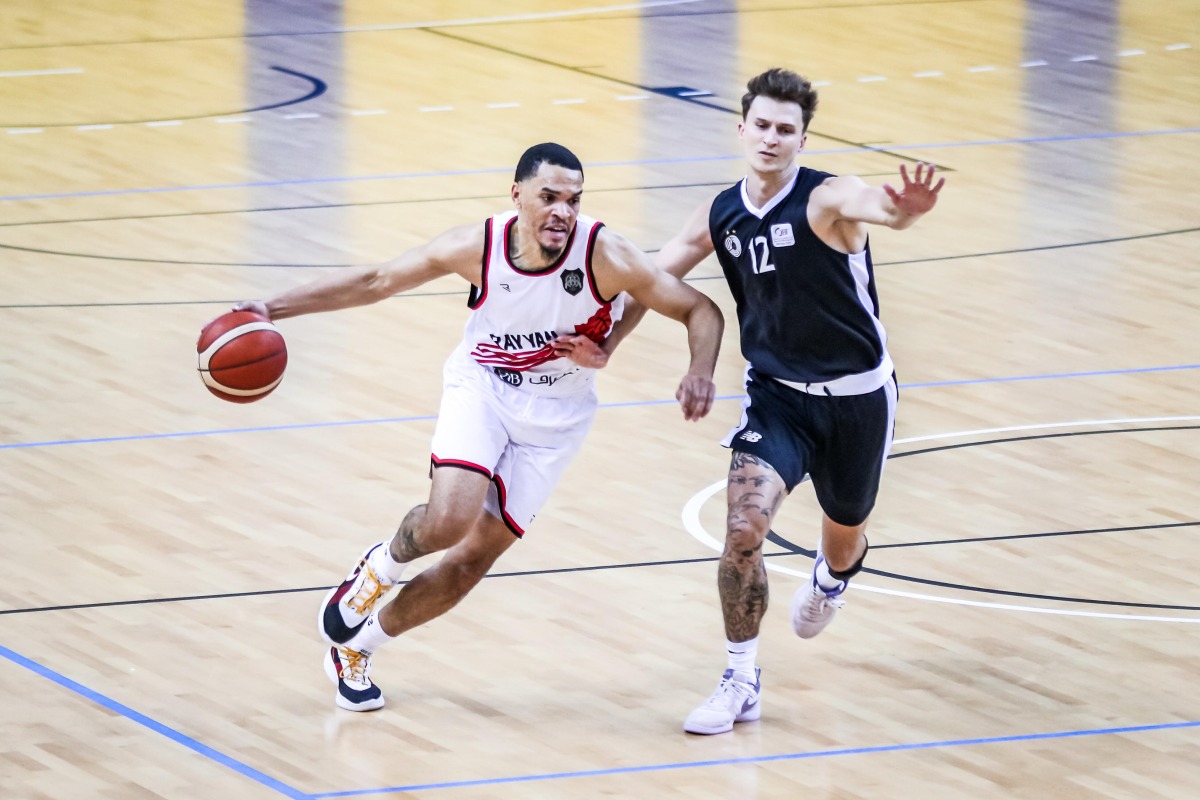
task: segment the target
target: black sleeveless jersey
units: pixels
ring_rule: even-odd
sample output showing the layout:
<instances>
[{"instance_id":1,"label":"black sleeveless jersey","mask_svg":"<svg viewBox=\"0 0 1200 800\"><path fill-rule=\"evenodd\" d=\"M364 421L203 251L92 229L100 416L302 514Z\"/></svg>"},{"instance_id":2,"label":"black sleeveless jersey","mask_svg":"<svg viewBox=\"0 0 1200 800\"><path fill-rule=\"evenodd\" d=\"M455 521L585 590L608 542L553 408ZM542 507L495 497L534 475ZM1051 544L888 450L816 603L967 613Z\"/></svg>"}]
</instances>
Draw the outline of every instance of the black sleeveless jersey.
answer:
<instances>
[{"instance_id":1,"label":"black sleeveless jersey","mask_svg":"<svg viewBox=\"0 0 1200 800\"><path fill-rule=\"evenodd\" d=\"M869 249L848 256L821 242L808 224L807 205L811 191L832 175L801 167L793 183L760 209L754 208L744 190L745 179L717 195L709 213L710 235L736 304L740 327L742 353L757 373L798 383L818 383L867 372L879 367L885 355L886 334L878 318L878 304Z\"/></svg>"}]
</instances>

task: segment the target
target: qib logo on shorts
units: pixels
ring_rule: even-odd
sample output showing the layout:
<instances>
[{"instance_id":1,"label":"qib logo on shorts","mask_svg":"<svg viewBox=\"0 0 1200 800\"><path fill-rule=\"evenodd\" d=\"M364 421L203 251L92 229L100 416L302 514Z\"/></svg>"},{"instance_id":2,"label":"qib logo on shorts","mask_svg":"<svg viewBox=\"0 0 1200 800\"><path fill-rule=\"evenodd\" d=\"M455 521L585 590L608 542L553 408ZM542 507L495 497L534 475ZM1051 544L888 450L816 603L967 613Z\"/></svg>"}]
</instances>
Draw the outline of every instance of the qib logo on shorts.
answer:
<instances>
[{"instance_id":1,"label":"qib logo on shorts","mask_svg":"<svg viewBox=\"0 0 1200 800\"><path fill-rule=\"evenodd\" d=\"M724 244L728 252L735 258L739 257L741 255L742 249L740 241L735 235L731 234L725 238Z\"/></svg>"},{"instance_id":2,"label":"qib logo on shorts","mask_svg":"<svg viewBox=\"0 0 1200 800\"><path fill-rule=\"evenodd\" d=\"M583 274L581 270L575 269L564 271L561 275L564 290L572 296L577 295L583 290Z\"/></svg>"},{"instance_id":3,"label":"qib logo on shorts","mask_svg":"<svg viewBox=\"0 0 1200 800\"><path fill-rule=\"evenodd\" d=\"M523 382L523 376L520 372L500 367L496 367L492 369L500 379L513 386L520 386Z\"/></svg>"}]
</instances>

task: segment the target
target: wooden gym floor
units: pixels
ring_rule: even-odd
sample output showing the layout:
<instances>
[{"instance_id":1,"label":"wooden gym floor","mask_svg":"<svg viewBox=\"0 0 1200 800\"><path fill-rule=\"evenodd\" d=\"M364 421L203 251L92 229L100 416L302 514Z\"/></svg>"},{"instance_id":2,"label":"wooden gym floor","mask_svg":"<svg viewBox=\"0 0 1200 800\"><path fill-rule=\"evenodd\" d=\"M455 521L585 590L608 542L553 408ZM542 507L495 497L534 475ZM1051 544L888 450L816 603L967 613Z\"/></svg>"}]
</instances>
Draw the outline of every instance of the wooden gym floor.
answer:
<instances>
[{"instance_id":1,"label":"wooden gym floor","mask_svg":"<svg viewBox=\"0 0 1200 800\"><path fill-rule=\"evenodd\" d=\"M952 0L921 2L715 0L447 2L7 2L0 9L0 788L3 798L795 798L1194 798L1200 790L1200 702L1195 691L1200 635L1200 406L1198 402L1200 7L1195 0ZM908 232L872 235L882 307L902 387L895 452L872 525L872 555L835 626L808 643L788 631L787 600L810 568L818 518L807 485L787 502L770 555L774 596L762 633L764 718L725 736L689 738L679 726L725 668L714 569L727 455L716 443L738 416L742 364L730 323L711 417L686 425L670 398L685 362L682 330L665 320L648 320L599 379L603 405L589 443L533 529L457 610L380 651L374 670L390 704L369 716L336 710L313 623L318 598L427 491L426 465L443 359L460 337L467 287L449 279L370 308L282 322L292 361L282 387L265 402L238 407L210 397L193 372L199 327L238 299L263 296L339 266L384 259L449 227L505 208L513 164L526 145L552 139L575 149L586 165L585 209L649 250L660 246L696 204L742 175L735 109L746 78L774 64L806 72L822 89L805 163L881 184L917 158L937 162L949 179L939 209ZM692 276L732 317L731 301L712 261Z\"/></svg>"}]
</instances>

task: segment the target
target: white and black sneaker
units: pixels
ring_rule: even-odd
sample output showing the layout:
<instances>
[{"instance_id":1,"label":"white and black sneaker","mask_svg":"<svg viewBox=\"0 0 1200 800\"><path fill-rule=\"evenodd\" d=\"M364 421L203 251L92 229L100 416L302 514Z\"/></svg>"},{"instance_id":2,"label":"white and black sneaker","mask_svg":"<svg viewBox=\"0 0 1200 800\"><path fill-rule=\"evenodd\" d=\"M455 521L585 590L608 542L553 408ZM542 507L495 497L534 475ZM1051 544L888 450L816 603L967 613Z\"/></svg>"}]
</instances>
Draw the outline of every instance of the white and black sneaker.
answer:
<instances>
[{"instance_id":1,"label":"white and black sneaker","mask_svg":"<svg viewBox=\"0 0 1200 800\"><path fill-rule=\"evenodd\" d=\"M343 709L360 712L376 710L384 706L382 691L370 681L371 653L353 650L345 647L330 647L324 660L324 666L327 676L337 685L336 704Z\"/></svg>"},{"instance_id":2,"label":"white and black sneaker","mask_svg":"<svg viewBox=\"0 0 1200 800\"><path fill-rule=\"evenodd\" d=\"M683 725L685 732L706 735L724 733L732 730L734 723L759 720L761 714L760 699L761 691L761 668L755 668L754 674L727 669L715 691L705 702L690 713Z\"/></svg>"},{"instance_id":3,"label":"white and black sneaker","mask_svg":"<svg viewBox=\"0 0 1200 800\"><path fill-rule=\"evenodd\" d=\"M323 638L332 645L342 645L349 641L361 628L366 619L379 602L395 584L377 575L368 562L370 557L378 548L389 546L388 542L381 542L368 548L360 558L346 579L327 593L322 602L318 617L318 628Z\"/></svg>"},{"instance_id":4,"label":"white and black sneaker","mask_svg":"<svg viewBox=\"0 0 1200 800\"><path fill-rule=\"evenodd\" d=\"M843 581L840 588L832 592L825 591L817 582L815 575L795 592L791 605L791 621L794 632L801 638L807 639L815 637L831 623L837 610L845 605L845 601L840 597L849 584ZM818 566L824 559L824 555L819 555L816 562Z\"/></svg>"}]
</instances>

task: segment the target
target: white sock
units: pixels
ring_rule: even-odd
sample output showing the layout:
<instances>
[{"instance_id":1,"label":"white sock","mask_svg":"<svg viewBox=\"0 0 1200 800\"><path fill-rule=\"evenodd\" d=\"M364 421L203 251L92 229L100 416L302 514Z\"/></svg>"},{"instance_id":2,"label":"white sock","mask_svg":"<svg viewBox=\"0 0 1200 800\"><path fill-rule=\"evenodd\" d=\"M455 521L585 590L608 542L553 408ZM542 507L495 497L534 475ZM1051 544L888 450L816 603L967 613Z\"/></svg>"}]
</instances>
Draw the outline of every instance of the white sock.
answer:
<instances>
[{"instance_id":1,"label":"white sock","mask_svg":"<svg viewBox=\"0 0 1200 800\"><path fill-rule=\"evenodd\" d=\"M758 645L758 637L744 642L734 642L727 640L728 667L735 673L745 673L752 677L755 675L755 667Z\"/></svg>"},{"instance_id":2,"label":"white sock","mask_svg":"<svg viewBox=\"0 0 1200 800\"><path fill-rule=\"evenodd\" d=\"M348 648L368 655L372 654L384 643L393 638L384 632L382 627L378 622L378 610L371 613L357 634L343 645Z\"/></svg>"},{"instance_id":3,"label":"white sock","mask_svg":"<svg viewBox=\"0 0 1200 800\"><path fill-rule=\"evenodd\" d=\"M838 580L830 574L827 559L821 559L815 569L814 574L816 582L820 588L828 594L834 594L839 593L845 589L848 584L844 581Z\"/></svg>"},{"instance_id":4,"label":"white sock","mask_svg":"<svg viewBox=\"0 0 1200 800\"><path fill-rule=\"evenodd\" d=\"M371 568L379 578L390 584L399 583L408 564L398 562L391 556L390 540L383 543L370 554L368 561Z\"/></svg>"}]
</instances>

